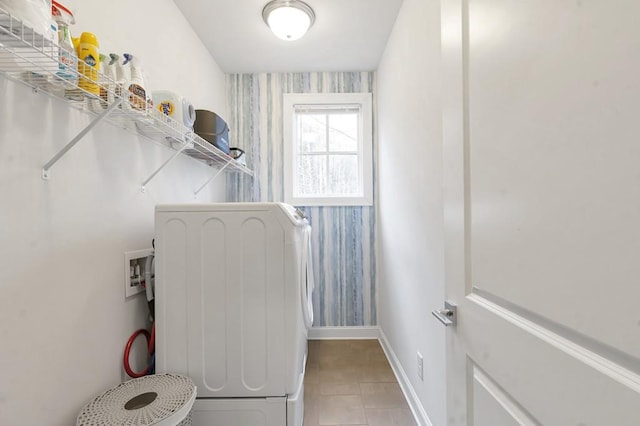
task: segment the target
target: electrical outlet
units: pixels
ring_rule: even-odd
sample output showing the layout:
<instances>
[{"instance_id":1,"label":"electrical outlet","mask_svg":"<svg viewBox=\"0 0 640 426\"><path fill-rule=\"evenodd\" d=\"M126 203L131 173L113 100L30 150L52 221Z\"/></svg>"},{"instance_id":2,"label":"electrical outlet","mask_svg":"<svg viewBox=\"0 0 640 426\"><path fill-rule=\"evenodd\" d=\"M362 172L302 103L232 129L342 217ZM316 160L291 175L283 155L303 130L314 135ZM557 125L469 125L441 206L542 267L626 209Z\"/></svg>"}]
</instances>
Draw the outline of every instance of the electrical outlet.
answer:
<instances>
[{"instance_id":1,"label":"electrical outlet","mask_svg":"<svg viewBox=\"0 0 640 426\"><path fill-rule=\"evenodd\" d=\"M127 298L144 291L144 283L146 263L147 257L153 254L153 249L148 249L133 251L124 253L124 274L125 294L125 298Z\"/></svg>"},{"instance_id":2,"label":"electrical outlet","mask_svg":"<svg viewBox=\"0 0 640 426\"><path fill-rule=\"evenodd\" d=\"M423 357L421 353L419 352L417 352L417 370L418 376L422 381L423 379Z\"/></svg>"}]
</instances>

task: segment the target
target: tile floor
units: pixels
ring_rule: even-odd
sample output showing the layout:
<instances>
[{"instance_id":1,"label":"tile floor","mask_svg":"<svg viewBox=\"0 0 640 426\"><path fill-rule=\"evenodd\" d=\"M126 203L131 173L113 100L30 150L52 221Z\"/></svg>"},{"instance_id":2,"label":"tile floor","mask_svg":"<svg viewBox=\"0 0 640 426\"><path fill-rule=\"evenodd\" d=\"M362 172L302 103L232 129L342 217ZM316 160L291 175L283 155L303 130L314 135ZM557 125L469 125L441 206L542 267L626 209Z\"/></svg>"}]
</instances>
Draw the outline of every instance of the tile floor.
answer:
<instances>
[{"instance_id":1,"label":"tile floor","mask_svg":"<svg viewBox=\"0 0 640 426\"><path fill-rule=\"evenodd\" d=\"M305 405L304 426L337 425L400 426L416 426L410 410L378 340L309 340L308 345L308 358L304 383L305 389L304 401Z\"/></svg>"}]
</instances>

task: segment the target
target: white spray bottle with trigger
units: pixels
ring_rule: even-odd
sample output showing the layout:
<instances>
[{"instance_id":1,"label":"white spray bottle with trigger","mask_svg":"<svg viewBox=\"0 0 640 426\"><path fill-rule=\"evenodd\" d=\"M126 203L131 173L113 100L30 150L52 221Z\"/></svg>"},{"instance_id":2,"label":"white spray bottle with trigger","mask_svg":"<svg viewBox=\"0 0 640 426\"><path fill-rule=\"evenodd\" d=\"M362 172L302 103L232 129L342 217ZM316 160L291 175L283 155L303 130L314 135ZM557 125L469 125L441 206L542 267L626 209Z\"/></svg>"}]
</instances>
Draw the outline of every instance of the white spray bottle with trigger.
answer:
<instances>
[{"instance_id":1,"label":"white spray bottle with trigger","mask_svg":"<svg viewBox=\"0 0 640 426\"><path fill-rule=\"evenodd\" d=\"M117 77L116 76L116 68L115 64L117 60L117 54L114 60L114 54L109 54L108 58L106 58L101 62L103 67L103 72L100 85L101 86L100 95L102 101L101 106L105 109L114 102L115 98Z\"/></svg>"},{"instance_id":2,"label":"white spray bottle with trigger","mask_svg":"<svg viewBox=\"0 0 640 426\"><path fill-rule=\"evenodd\" d=\"M128 64L132 57L130 54L126 53L123 55L124 61L120 63L120 56L114 53L111 53L110 56L111 59L110 64L114 64L116 76L115 79L116 84L115 87L115 94L118 99L125 98L125 94L123 92L123 88L126 83L130 78L129 71L129 66ZM123 108L122 103L119 108ZM126 101L128 99L123 99Z\"/></svg>"},{"instance_id":3,"label":"white spray bottle with trigger","mask_svg":"<svg viewBox=\"0 0 640 426\"><path fill-rule=\"evenodd\" d=\"M77 55L69 29L69 25L75 24L75 19L71 11L59 3L54 0L52 3L52 15L58 25L58 41L59 45L58 68L53 84L64 89L72 90L76 88L78 81L77 67L78 63ZM61 94L65 94L63 89Z\"/></svg>"},{"instance_id":4,"label":"white spray bottle with trigger","mask_svg":"<svg viewBox=\"0 0 640 426\"><path fill-rule=\"evenodd\" d=\"M146 87L144 80L141 64L141 61L137 58L132 56L130 64L131 70L130 80L123 85L123 89L125 100L123 103L124 108L144 114L148 114L152 107L152 102L150 94Z\"/></svg>"}]
</instances>

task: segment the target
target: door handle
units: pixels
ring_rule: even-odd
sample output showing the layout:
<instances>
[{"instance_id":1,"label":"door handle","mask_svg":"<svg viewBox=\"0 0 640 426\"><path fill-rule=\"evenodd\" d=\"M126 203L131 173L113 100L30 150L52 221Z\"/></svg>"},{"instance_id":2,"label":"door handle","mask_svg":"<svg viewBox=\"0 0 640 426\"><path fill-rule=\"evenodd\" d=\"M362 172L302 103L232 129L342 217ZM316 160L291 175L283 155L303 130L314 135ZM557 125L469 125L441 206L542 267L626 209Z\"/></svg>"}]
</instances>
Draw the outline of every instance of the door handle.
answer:
<instances>
[{"instance_id":1,"label":"door handle","mask_svg":"<svg viewBox=\"0 0 640 426\"><path fill-rule=\"evenodd\" d=\"M449 302L445 301L445 305L444 309L436 310L432 311L433 316L446 326L456 326L457 322L457 305Z\"/></svg>"}]
</instances>

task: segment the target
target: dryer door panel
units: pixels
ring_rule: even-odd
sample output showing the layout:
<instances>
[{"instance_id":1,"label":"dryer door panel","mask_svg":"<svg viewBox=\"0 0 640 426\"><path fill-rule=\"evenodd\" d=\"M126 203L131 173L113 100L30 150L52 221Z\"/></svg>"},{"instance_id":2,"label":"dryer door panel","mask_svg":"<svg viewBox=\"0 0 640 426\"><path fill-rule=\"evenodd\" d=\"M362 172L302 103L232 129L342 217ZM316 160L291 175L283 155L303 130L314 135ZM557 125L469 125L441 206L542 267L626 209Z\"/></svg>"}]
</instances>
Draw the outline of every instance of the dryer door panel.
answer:
<instances>
[{"instance_id":1,"label":"dryer door panel","mask_svg":"<svg viewBox=\"0 0 640 426\"><path fill-rule=\"evenodd\" d=\"M158 373L172 373L188 375L187 362L188 353L187 322L186 310L187 302L186 283L188 275L188 271L191 267L188 257L187 238L187 223L181 218L168 214L158 214L156 218L155 259L155 305L156 347L156 369Z\"/></svg>"},{"instance_id":2,"label":"dryer door panel","mask_svg":"<svg viewBox=\"0 0 640 426\"><path fill-rule=\"evenodd\" d=\"M283 365L285 345L284 334L285 297L284 292L284 233L277 221L268 216L248 218L240 224L239 243L236 265L234 290L236 297L235 304L241 314L240 321L232 331L240 337L238 356L240 379L243 387L257 393L268 387L278 392L269 395L285 395Z\"/></svg>"},{"instance_id":3,"label":"dryer door panel","mask_svg":"<svg viewBox=\"0 0 640 426\"><path fill-rule=\"evenodd\" d=\"M229 274L225 247L228 243L225 223L217 218L204 219L201 230L201 244L200 262L202 274L200 278L202 285L199 289L200 294L194 292L192 304L200 304L197 308L190 306L189 312L196 314L191 317L191 323L201 323L202 327L191 327L195 332L190 337L190 343L202 339L202 346L199 351L191 354L195 363L190 366L190 371L196 374L202 374L203 388L213 391L221 391L229 385L229 377L227 373L228 357L228 342L225 338L231 317L229 296L226 284L226 278Z\"/></svg>"},{"instance_id":4,"label":"dryer door panel","mask_svg":"<svg viewBox=\"0 0 640 426\"><path fill-rule=\"evenodd\" d=\"M198 386L198 397L260 397L285 395L285 354L287 346L285 338L284 254L285 232L272 211L267 210L242 214L235 212L176 212L180 219L171 219L182 225L171 228L171 232L161 229L155 231L166 252L179 250L180 268L174 268L175 262L163 262L159 280L166 296L158 299L163 317L159 322L166 325L162 341L164 348L181 347L170 359L158 353L159 371L188 374Z\"/></svg>"}]
</instances>

